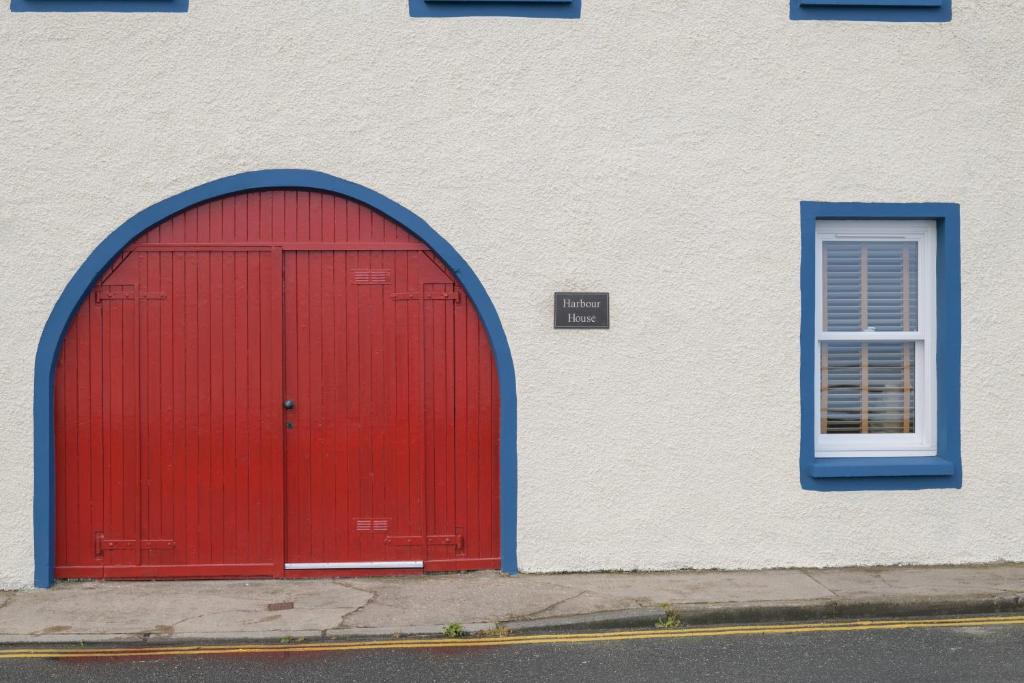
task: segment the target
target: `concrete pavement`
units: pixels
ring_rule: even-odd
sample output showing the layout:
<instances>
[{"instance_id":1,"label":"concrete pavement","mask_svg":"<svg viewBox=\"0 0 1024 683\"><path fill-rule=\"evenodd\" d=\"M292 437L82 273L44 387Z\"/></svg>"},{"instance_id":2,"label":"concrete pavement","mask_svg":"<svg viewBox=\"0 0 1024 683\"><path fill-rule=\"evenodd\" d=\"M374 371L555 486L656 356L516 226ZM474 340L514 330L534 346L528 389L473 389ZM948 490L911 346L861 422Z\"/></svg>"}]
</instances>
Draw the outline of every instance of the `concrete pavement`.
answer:
<instances>
[{"instance_id":1,"label":"concrete pavement","mask_svg":"<svg viewBox=\"0 0 1024 683\"><path fill-rule=\"evenodd\" d=\"M0 643L139 642L311 639L436 634L447 624L458 623L471 632L503 626L516 632L564 627L584 628L650 626L670 611L684 624L695 624L1024 611L1024 564L976 566L704 571L569 574L504 576L494 572L419 576L276 581L68 582L51 589L0 593Z\"/></svg>"}]
</instances>

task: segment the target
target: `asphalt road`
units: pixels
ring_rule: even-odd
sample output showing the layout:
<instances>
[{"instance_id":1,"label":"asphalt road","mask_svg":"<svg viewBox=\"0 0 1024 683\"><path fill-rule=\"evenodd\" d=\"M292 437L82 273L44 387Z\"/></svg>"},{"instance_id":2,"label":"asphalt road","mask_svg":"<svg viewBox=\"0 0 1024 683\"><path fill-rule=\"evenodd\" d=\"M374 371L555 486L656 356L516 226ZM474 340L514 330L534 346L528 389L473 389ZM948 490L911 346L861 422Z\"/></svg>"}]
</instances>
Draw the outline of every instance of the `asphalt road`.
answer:
<instances>
[{"instance_id":1,"label":"asphalt road","mask_svg":"<svg viewBox=\"0 0 1024 683\"><path fill-rule=\"evenodd\" d=\"M57 658L0 658L0 681L133 681L325 681L412 681L596 681L830 681L1024 681L1024 625L1019 618L1015 624L874 629L843 631L776 632L765 634L735 632L678 637L649 636L637 631L610 639L576 643L571 635L556 643L545 639L479 647L435 647L425 644L414 649L361 649L229 654L170 654L116 658L100 656Z\"/></svg>"}]
</instances>

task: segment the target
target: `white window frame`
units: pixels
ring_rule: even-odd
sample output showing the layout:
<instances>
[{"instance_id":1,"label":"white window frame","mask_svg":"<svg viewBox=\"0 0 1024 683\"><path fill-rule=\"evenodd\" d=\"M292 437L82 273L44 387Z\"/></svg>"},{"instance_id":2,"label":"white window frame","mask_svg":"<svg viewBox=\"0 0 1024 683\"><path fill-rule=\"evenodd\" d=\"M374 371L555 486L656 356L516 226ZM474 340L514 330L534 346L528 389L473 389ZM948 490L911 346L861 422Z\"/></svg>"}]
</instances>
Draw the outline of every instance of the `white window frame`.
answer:
<instances>
[{"instance_id":1,"label":"white window frame","mask_svg":"<svg viewBox=\"0 0 1024 683\"><path fill-rule=\"evenodd\" d=\"M815 337L814 392L815 456L824 458L933 456L937 455L936 440L937 403L936 396L937 375L936 356L936 244L937 226L934 220L901 219L897 220L866 219L862 220L817 220L815 234ZM822 341L915 341L915 434L821 434L821 355ZM913 241L918 243L918 331L908 332L851 331L847 332L829 332L824 330L823 309L823 246L825 241L865 241Z\"/></svg>"}]
</instances>

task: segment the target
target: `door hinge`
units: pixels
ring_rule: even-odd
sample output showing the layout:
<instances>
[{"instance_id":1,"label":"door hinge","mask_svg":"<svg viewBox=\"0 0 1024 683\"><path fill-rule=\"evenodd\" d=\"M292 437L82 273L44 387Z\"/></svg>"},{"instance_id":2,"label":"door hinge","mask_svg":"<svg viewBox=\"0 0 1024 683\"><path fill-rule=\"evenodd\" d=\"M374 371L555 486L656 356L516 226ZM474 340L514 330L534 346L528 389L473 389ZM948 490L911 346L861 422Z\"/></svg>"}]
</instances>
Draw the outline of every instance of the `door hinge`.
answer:
<instances>
[{"instance_id":1,"label":"door hinge","mask_svg":"<svg viewBox=\"0 0 1024 683\"><path fill-rule=\"evenodd\" d=\"M130 550L135 548L137 544L140 549L145 550L165 550L175 548L176 544L174 540L170 539L144 539L138 542L133 539L107 539L102 532L96 532L95 537L95 553L98 557L108 550Z\"/></svg>"},{"instance_id":2,"label":"door hinge","mask_svg":"<svg viewBox=\"0 0 1024 683\"><path fill-rule=\"evenodd\" d=\"M122 300L139 300L143 301L152 300L167 300L167 294L163 292L136 292L134 285L102 285L96 288L95 297L97 302Z\"/></svg>"},{"instance_id":3,"label":"door hinge","mask_svg":"<svg viewBox=\"0 0 1024 683\"><path fill-rule=\"evenodd\" d=\"M408 292L396 293L389 295L393 300L400 301L423 300L450 300L460 304L461 300L461 291L445 292L421 292Z\"/></svg>"},{"instance_id":4,"label":"door hinge","mask_svg":"<svg viewBox=\"0 0 1024 683\"><path fill-rule=\"evenodd\" d=\"M135 298L135 289L134 285L101 285L96 288L95 292L96 302L120 300L130 300Z\"/></svg>"},{"instance_id":5,"label":"door hinge","mask_svg":"<svg viewBox=\"0 0 1024 683\"><path fill-rule=\"evenodd\" d=\"M420 536L387 536L384 541L386 545L397 546L454 546L457 551L461 550L464 546L464 537L460 534L444 534L440 535Z\"/></svg>"},{"instance_id":6,"label":"door hinge","mask_svg":"<svg viewBox=\"0 0 1024 683\"><path fill-rule=\"evenodd\" d=\"M95 533L95 549L96 555L102 555L105 551L112 550L129 550L135 547L136 541L132 539L108 539L100 532Z\"/></svg>"}]
</instances>

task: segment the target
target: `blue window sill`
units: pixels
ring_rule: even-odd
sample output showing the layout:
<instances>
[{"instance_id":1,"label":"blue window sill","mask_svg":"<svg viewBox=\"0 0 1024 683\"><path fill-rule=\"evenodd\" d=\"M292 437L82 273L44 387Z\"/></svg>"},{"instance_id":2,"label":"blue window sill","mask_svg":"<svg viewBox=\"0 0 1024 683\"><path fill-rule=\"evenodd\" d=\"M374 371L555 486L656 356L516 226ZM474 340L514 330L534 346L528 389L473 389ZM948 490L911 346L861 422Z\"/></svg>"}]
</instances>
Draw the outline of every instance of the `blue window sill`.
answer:
<instances>
[{"instance_id":1,"label":"blue window sill","mask_svg":"<svg viewBox=\"0 0 1024 683\"><path fill-rule=\"evenodd\" d=\"M188 0L11 0L11 12L188 12Z\"/></svg>"},{"instance_id":2,"label":"blue window sill","mask_svg":"<svg viewBox=\"0 0 1024 683\"><path fill-rule=\"evenodd\" d=\"M818 478L883 477L949 476L954 475L955 467L952 462L936 456L928 457L915 456L913 457L853 457L815 458L811 468L811 476Z\"/></svg>"},{"instance_id":3,"label":"blue window sill","mask_svg":"<svg viewBox=\"0 0 1024 683\"><path fill-rule=\"evenodd\" d=\"M446 17L491 16L549 18L580 18L582 0L409 0L411 17Z\"/></svg>"},{"instance_id":4,"label":"blue window sill","mask_svg":"<svg viewBox=\"0 0 1024 683\"><path fill-rule=\"evenodd\" d=\"M952 18L952 0L790 0L790 18L794 20L880 21L885 22L949 22Z\"/></svg>"}]
</instances>

